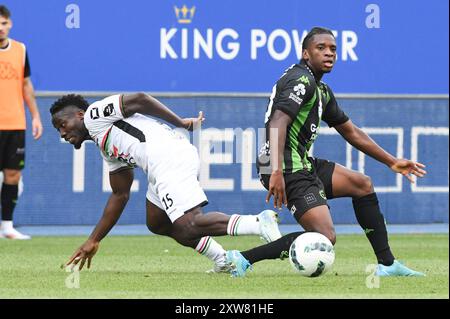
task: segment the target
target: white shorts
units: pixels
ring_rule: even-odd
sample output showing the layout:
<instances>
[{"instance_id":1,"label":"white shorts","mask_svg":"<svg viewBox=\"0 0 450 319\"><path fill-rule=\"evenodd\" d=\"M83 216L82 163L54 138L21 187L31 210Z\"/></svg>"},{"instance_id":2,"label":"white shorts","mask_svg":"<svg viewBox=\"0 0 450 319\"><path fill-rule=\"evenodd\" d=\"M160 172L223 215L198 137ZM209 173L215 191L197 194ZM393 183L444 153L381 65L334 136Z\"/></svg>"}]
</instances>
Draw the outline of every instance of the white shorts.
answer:
<instances>
[{"instance_id":1,"label":"white shorts","mask_svg":"<svg viewBox=\"0 0 450 319\"><path fill-rule=\"evenodd\" d=\"M159 166L157 171L161 172L148 181L154 180L154 183L149 182L146 196L148 200L160 208L165 211L172 223L183 215L188 211L197 206L205 206L208 202L206 195L201 187L197 177L199 173L199 158L196 149L193 147L184 150L180 156L173 156L163 163L163 167Z\"/></svg>"}]
</instances>

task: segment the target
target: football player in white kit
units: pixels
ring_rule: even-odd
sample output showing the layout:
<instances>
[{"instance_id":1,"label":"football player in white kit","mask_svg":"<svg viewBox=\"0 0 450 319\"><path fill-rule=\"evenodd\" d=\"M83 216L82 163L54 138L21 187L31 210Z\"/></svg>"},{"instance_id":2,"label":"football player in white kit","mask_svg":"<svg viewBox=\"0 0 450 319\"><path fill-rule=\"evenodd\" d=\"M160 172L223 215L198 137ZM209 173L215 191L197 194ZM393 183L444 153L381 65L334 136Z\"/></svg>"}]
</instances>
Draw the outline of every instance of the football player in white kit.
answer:
<instances>
[{"instance_id":1,"label":"football player in white kit","mask_svg":"<svg viewBox=\"0 0 450 319\"><path fill-rule=\"evenodd\" d=\"M78 149L85 140L93 140L99 149L103 158L109 164L112 193L104 209L103 215L88 239L76 250L67 263L79 266L80 271L86 262L89 269L93 257L98 250L100 241L105 237L118 220L126 205L134 177L132 168L141 167L148 176L148 190L146 195L147 225L151 232L171 237L184 246L190 247L212 260L215 264L211 272L231 272L230 265L225 258L226 250L210 236L235 235L259 235L268 243L281 237L275 212L266 210L257 215L229 215L217 212L203 214L202 207L207 204L207 198L197 179L200 163L197 150L186 137L160 122L146 115L163 120L177 127L191 131L200 126L204 118L201 112L197 118L181 118L156 99L144 93L122 95L113 95L89 105L82 96L72 94L64 96L53 104L50 110L53 125L58 131L61 137Z\"/></svg>"}]
</instances>

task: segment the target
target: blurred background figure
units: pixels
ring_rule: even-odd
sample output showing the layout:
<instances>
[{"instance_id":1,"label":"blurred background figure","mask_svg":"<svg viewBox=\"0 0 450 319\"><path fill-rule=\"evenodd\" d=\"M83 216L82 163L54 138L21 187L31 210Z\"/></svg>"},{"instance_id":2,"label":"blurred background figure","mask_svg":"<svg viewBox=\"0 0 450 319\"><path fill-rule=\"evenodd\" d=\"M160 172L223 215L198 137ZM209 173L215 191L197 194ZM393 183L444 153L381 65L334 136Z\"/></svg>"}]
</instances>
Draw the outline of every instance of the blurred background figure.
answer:
<instances>
[{"instance_id":1,"label":"blurred background figure","mask_svg":"<svg viewBox=\"0 0 450 319\"><path fill-rule=\"evenodd\" d=\"M0 238L19 239L30 239L30 237L15 230L13 226L13 212L17 203L21 173L25 163L25 137L26 121L24 105L25 100L31 114L32 120L32 133L35 140L40 139L43 130L39 112L34 94L33 85L30 78L31 73L25 45L8 37L12 27L11 14L6 6L0 5L0 169L3 174L3 180L1 186L1 211Z\"/></svg>"}]
</instances>

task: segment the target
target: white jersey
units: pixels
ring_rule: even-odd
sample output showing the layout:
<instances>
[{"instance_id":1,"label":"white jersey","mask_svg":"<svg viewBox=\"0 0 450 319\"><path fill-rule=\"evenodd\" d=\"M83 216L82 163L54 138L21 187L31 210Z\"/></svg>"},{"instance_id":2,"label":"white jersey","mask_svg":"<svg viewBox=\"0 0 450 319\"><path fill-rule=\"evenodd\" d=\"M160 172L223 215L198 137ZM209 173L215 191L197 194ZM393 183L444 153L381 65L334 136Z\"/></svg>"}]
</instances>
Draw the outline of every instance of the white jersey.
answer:
<instances>
[{"instance_id":1,"label":"white jersey","mask_svg":"<svg viewBox=\"0 0 450 319\"><path fill-rule=\"evenodd\" d=\"M185 137L173 130L168 126L149 117L139 114L135 114L129 117L125 118L123 114L122 95L113 95L90 105L85 113L84 120L85 125L91 137L100 150L103 157L109 165L110 171L114 171L123 167L141 167L153 182L158 172L163 173L161 167L166 162L168 157L177 156L182 158L183 150L187 150L191 151L193 147Z\"/></svg>"},{"instance_id":2,"label":"white jersey","mask_svg":"<svg viewBox=\"0 0 450 319\"><path fill-rule=\"evenodd\" d=\"M148 200L166 212L172 222L183 216L188 211L197 206L203 206L207 204L207 198L197 179L199 172L200 162L196 148L192 145L186 137L160 122L140 114L135 114L127 118L123 116L122 95L115 95L96 102L89 106L84 115L84 123L91 137L100 150L103 157L108 164L110 171L115 171L123 167L141 167L148 176L148 188L146 196Z\"/></svg>"}]
</instances>

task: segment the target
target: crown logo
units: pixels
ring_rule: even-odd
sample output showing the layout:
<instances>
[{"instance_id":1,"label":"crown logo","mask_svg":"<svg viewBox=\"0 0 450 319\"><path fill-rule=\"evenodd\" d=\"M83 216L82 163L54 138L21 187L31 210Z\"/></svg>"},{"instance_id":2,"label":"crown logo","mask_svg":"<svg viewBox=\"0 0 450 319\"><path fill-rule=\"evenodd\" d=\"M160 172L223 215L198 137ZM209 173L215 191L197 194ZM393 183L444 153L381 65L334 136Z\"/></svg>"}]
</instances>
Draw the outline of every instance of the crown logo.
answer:
<instances>
[{"instance_id":1,"label":"crown logo","mask_svg":"<svg viewBox=\"0 0 450 319\"><path fill-rule=\"evenodd\" d=\"M192 8L188 9L185 4L183 7L179 8L175 6L174 7L175 13L179 24L187 24L191 23L195 13L196 8L194 5Z\"/></svg>"}]
</instances>

